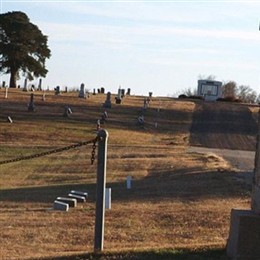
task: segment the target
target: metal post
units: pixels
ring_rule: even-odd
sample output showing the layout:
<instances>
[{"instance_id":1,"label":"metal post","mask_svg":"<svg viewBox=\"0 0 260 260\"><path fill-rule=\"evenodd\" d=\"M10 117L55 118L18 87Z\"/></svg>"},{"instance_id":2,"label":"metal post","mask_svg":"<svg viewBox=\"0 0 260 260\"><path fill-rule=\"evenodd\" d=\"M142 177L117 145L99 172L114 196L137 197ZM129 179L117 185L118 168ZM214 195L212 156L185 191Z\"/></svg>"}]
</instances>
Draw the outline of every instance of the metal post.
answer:
<instances>
[{"instance_id":1,"label":"metal post","mask_svg":"<svg viewBox=\"0 0 260 260\"><path fill-rule=\"evenodd\" d=\"M96 197L96 206L95 227L94 250L94 252L99 252L103 250L104 232L105 207L105 196L106 176L106 172L107 150L107 143L108 133L106 130L102 129L98 132L98 151L97 170L97 174Z\"/></svg>"}]
</instances>

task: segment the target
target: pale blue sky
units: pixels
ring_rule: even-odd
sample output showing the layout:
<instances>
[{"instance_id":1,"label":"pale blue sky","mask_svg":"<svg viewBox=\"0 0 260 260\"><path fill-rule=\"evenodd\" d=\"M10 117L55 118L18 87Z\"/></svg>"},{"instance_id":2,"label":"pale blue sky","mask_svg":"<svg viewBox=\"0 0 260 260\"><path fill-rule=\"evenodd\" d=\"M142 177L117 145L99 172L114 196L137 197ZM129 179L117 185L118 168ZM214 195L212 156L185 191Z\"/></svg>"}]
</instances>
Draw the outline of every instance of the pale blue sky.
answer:
<instances>
[{"instance_id":1,"label":"pale blue sky","mask_svg":"<svg viewBox=\"0 0 260 260\"><path fill-rule=\"evenodd\" d=\"M43 81L43 85L52 88L58 86L79 87L82 82L89 89L105 87L106 91L117 92L119 85L123 88L131 88L133 94L147 95L151 91L156 95L164 96L176 94L187 88L196 88L199 75L216 75L216 80L225 81L234 80L240 85L247 85L260 93L260 33L259 29L260 11L260 1L166 1L50 1L16 1L0 0L2 13L10 11L23 11L28 15L32 23L37 24L44 34L49 36L49 46L52 52L52 57L46 62L49 72ZM9 76L2 76L2 80L9 81Z\"/></svg>"}]
</instances>

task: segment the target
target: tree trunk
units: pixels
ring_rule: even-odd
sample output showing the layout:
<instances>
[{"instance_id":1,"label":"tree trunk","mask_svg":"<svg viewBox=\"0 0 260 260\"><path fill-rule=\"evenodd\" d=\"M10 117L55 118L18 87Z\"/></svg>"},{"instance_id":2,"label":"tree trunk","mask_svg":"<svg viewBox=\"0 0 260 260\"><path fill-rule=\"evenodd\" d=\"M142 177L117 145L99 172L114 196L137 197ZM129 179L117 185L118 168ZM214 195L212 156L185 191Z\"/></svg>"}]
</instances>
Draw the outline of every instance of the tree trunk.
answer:
<instances>
[{"instance_id":1,"label":"tree trunk","mask_svg":"<svg viewBox=\"0 0 260 260\"><path fill-rule=\"evenodd\" d=\"M17 71L11 71L10 79L9 86L11 88L16 88L17 87L16 83L17 77Z\"/></svg>"}]
</instances>

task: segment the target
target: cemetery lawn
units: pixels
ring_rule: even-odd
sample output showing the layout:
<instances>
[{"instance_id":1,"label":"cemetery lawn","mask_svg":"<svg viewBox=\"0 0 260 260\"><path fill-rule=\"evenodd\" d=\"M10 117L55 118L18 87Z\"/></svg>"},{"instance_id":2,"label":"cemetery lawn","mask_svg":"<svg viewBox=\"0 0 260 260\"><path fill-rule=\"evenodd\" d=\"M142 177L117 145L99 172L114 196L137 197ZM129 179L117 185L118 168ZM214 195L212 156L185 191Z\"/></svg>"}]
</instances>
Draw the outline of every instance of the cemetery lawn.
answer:
<instances>
[{"instance_id":1,"label":"cemetery lawn","mask_svg":"<svg viewBox=\"0 0 260 260\"><path fill-rule=\"evenodd\" d=\"M225 247L229 232L230 214L232 208L250 209L250 188L241 178L237 178L239 170L234 168L222 158L213 154L188 153L190 130L195 105L195 101L160 97L152 98L149 108L144 112L145 122L144 127L137 125L137 118L141 113L144 97L136 96L125 96L121 104L116 104L112 95L112 109L107 109L108 117L104 127L109 133L107 171L107 187L112 188L112 209L106 211L105 228L104 253L100 255L93 255L94 242L96 163L90 164L92 144L38 158L0 165L0 259L226 259ZM53 92L46 92L46 100L42 102L42 92L35 92L36 112L28 112L27 107L31 94L17 89L9 89L8 99L4 99L4 90L0 88L0 161L40 153L95 138L96 134L96 122L104 111L102 105L107 97L103 94L91 95L89 99L78 98L78 93L73 92L55 96ZM58 196L66 196L71 189L88 191L89 195L87 202L65 212L52 210L53 202ZM71 106L72 112L69 118L62 117L66 105ZM132 176L132 189L126 190L126 178ZM13 120L12 125L6 121L9 115ZM252 109L253 115L258 111Z\"/></svg>"}]
</instances>

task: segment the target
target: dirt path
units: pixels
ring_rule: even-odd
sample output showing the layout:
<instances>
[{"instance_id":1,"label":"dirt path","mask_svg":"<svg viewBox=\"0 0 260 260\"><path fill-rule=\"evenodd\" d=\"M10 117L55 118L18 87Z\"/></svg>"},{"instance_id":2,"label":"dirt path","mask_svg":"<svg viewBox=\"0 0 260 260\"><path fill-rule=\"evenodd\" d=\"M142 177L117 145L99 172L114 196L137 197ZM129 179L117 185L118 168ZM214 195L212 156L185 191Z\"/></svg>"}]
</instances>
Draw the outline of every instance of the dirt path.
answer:
<instances>
[{"instance_id":1,"label":"dirt path","mask_svg":"<svg viewBox=\"0 0 260 260\"><path fill-rule=\"evenodd\" d=\"M201 102L196 105L195 111L193 117L193 122L191 127L190 146L197 146L211 148L224 149L239 150L254 151L256 146L257 125L252 116L252 114L248 107L240 104L235 104L216 102Z\"/></svg>"}]
</instances>

